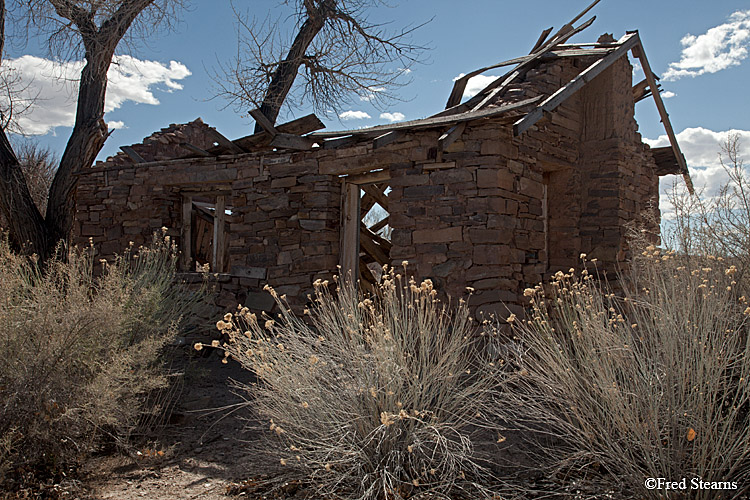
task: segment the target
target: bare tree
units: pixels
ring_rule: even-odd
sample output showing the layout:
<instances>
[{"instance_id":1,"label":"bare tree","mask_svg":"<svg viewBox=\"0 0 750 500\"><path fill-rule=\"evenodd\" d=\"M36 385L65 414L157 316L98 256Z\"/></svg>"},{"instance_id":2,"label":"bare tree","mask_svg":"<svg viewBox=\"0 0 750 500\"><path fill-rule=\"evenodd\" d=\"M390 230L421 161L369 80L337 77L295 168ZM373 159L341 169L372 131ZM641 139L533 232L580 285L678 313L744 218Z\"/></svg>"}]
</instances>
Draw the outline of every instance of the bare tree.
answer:
<instances>
[{"instance_id":1,"label":"bare tree","mask_svg":"<svg viewBox=\"0 0 750 500\"><path fill-rule=\"evenodd\" d=\"M76 181L75 172L92 164L109 134L103 118L108 71L116 49L124 41L144 33L172 17L180 5L180 0L11 0L11 10L26 21L23 28L46 36L53 53L70 58L84 57L85 64L81 72L75 121L73 130L61 158L51 187L44 217L35 204L16 155L7 138L4 127L0 131L0 209L8 221L11 239L16 246L29 245L29 249L44 257L50 255L58 241L69 237L73 220L73 191ZM5 39L6 1L0 0L0 59Z\"/></svg>"},{"instance_id":2,"label":"bare tree","mask_svg":"<svg viewBox=\"0 0 750 500\"><path fill-rule=\"evenodd\" d=\"M425 49L410 42L411 34L422 25L389 31L387 25L368 22L368 14L374 7L386 5L380 0L285 0L284 4L294 6L294 35L290 42L285 40L281 22L249 22L247 16L238 13L238 50L233 62L222 66L223 75L216 76L219 94L239 109L258 108L272 123L276 121L283 105L295 106L305 102L311 103L315 111L327 115L332 111L336 112L353 97L359 97L382 105L395 97L391 90L407 83L409 69L420 57ZM256 124L255 132L263 130ZM298 75L302 81L295 84Z\"/></svg>"}]
</instances>

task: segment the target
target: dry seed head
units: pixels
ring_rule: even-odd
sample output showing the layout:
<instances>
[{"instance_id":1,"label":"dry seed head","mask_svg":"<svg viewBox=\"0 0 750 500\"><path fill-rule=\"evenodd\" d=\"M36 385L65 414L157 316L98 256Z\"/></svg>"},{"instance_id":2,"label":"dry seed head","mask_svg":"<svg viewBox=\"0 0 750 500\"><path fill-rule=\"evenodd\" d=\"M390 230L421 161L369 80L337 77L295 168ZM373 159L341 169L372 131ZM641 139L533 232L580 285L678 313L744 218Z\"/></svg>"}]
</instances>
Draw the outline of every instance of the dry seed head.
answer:
<instances>
[{"instance_id":1,"label":"dry seed head","mask_svg":"<svg viewBox=\"0 0 750 500\"><path fill-rule=\"evenodd\" d=\"M211 345L212 347L216 348L220 347L220 341L218 340L212 340Z\"/></svg>"},{"instance_id":2,"label":"dry seed head","mask_svg":"<svg viewBox=\"0 0 750 500\"><path fill-rule=\"evenodd\" d=\"M201 351L203 349L203 345L200 343L193 344L196 351Z\"/></svg>"}]
</instances>

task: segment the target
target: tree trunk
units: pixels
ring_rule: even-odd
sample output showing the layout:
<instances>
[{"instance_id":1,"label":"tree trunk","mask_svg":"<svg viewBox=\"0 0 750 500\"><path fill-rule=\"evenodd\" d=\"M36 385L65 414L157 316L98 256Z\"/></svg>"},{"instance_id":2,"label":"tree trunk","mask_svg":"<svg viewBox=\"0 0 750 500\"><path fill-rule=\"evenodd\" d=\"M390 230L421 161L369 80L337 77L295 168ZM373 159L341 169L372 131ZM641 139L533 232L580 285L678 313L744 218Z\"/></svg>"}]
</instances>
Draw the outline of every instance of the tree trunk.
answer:
<instances>
[{"instance_id":1,"label":"tree trunk","mask_svg":"<svg viewBox=\"0 0 750 500\"><path fill-rule=\"evenodd\" d=\"M279 65L272 78L262 104L259 109L268 118L271 123L275 123L282 105L291 89L307 49L323 27L327 17L335 7L334 2L330 0L324 0L318 8L308 10L308 16L298 32L284 60ZM263 131L262 127L256 123L254 132L258 133Z\"/></svg>"},{"instance_id":2,"label":"tree trunk","mask_svg":"<svg viewBox=\"0 0 750 500\"><path fill-rule=\"evenodd\" d=\"M82 71L79 92L75 125L60 161L58 169L50 189L49 197L45 219L52 241L66 240L71 233L75 211L73 193L77 180L74 174L78 169L87 167L93 164L108 135L107 127L103 119L105 98L107 83L107 72L112 54L91 56L87 53L87 62Z\"/></svg>"}]
</instances>

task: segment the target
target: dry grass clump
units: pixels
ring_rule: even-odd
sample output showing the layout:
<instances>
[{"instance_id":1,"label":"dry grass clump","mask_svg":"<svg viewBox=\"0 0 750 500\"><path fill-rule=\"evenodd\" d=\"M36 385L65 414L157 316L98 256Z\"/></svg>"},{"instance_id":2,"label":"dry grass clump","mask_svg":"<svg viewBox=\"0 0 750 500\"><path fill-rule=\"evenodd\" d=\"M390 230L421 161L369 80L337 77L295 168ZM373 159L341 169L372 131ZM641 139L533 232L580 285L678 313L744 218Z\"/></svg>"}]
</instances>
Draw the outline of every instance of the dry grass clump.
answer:
<instances>
[{"instance_id":1,"label":"dry grass clump","mask_svg":"<svg viewBox=\"0 0 750 500\"><path fill-rule=\"evenodd\" d=\"M92 450L102 436L118 439L126 437L143 419L147 412L158 412L161 408L144 406L146 399L154 390L166 386L166 375L160 355L163 346L174 337L181 322L195 300L195 295L175 284L175 251L167 236L155 235L150 247L129 250L105 266L100 278L93 275L93 249L69 251L67 261L50 260L41 271L33 261L10 252L7 238L0 240L0 345L5 355L0 367L0 469L20 468L56 473L66 464L74 463Z\"/></svg>"},{"instance_id":2,"label":"dry grass clump","mask_svg":"<svg viewBox=\"0 0 750 500\"><path fill-rule=\"evenodd\" d=\"M292 480L308 487L321 498L377 499L409 497L425 490L479 499L488 493L480 484L492 481L473 447L469 432L473 425L485 425L490 403L489 393L496 385L500 373L497 366L485 357L481 339L472 327L465 301L454 310L438 301L430 280L418 284L389 268L375 296L364 297L347 285L339 285L333 295L327 281L317 282L306 322L294 316L284 298L270 289L282 313L275 319L258 317L241 308L236 315L228 314L216 326L229 337L225 352L258 375L258 384L247 388L261 417L267 420L270 463L275 464L277 485Z\"/></svg>"},{"instance_id":3,"label":"dry grass clump","mask_svg":"<svg viewBox=\"0 0 750 500\"><path fill-rule=\"evenodd\" d=\"M694 498L742 497L750 486L750 370L747 298L735 292L737 268L715 257L689 259L648 245L633 264L632 276L621 297L613 294L584 270L580 276L558 272L549 286L526 290L532 304L528 319L515 321L514 329L523 342L523 353L513 360L522 370L505 385L502 411L508 420L538 430L540 422L557 441L543 450L555 466L567 471L607 471L608 480L641 498L664 498L676 492L645 489L644 480L651 477L677 481L687 477L688 491L676 491ZM723 484L712 485L721 489L691 489L691 478Z\"/></svg>"}]
</instances>

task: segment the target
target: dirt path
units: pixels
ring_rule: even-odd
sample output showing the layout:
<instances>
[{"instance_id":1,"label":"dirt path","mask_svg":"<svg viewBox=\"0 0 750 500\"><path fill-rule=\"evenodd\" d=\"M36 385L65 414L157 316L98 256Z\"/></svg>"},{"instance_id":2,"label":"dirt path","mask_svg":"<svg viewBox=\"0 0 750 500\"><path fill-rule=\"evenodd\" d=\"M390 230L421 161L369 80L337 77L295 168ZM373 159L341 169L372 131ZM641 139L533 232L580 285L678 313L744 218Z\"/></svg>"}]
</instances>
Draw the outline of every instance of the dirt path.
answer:
<instances>
[{"instance_id":1,"label":"dirt path","mask_svg":"<svg viewBox=\"0 0 750 500\"><path fill-rule=\"evenodd\" d=\"M103 457L92 460L86 468L85 488L89 491L87 497L91 499L133 500L146 498L158 500L189 499L226 499L227 485L240 481L252 475L252 455L241 441L252 441L258 435L246 429L249 412L245 407L232 412L230 407L243 401L230 391L230 379L246 383L251 381L252 375L233 362L221 364L219 354L213 353L206 357L196 357L186 345L177 355L176 363L185 363L185 382L170 424L163 431L152 448L144 447L135 459L128 457Z\"/></svg>"}]
</instances>

